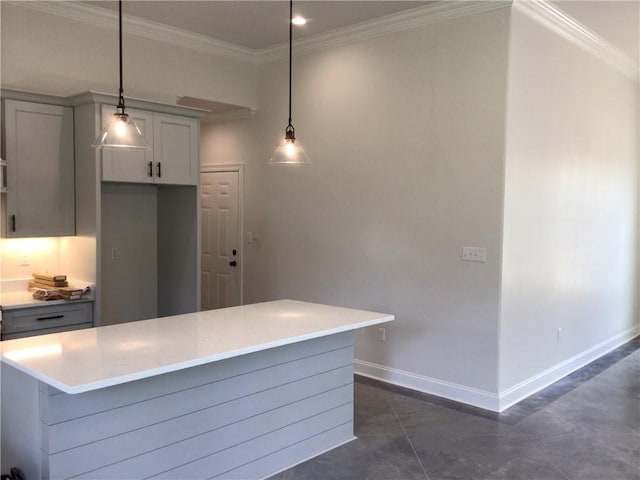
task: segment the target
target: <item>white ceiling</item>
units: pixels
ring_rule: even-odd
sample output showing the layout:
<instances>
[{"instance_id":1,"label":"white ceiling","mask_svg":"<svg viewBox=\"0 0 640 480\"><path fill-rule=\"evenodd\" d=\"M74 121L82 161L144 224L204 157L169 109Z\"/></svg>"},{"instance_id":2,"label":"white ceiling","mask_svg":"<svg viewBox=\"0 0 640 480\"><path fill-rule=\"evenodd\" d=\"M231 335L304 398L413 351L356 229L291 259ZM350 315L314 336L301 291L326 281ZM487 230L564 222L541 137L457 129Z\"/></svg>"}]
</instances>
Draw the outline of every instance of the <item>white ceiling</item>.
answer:
<instances>
[{"instance_id":1,"label":"white ceiling","mask_svg":"<svg viewBox=\"0 0 640 480\"><path fill-rule=\"evenodd\" d=\"M123 4L123 17L133 16L178 28L251 49L261 49L288 42L289 1L279 0L127 0ZM294 2L294 14L301 14L309 21L306 25L294 28L294 39L318 34L414 8L422 7L436 2L425 0L420 1L382 0L373 1L357 0L303 0ZM85 3L114 11L118 9L118 1L86 1Z\"/></svg>"}]
</instances>

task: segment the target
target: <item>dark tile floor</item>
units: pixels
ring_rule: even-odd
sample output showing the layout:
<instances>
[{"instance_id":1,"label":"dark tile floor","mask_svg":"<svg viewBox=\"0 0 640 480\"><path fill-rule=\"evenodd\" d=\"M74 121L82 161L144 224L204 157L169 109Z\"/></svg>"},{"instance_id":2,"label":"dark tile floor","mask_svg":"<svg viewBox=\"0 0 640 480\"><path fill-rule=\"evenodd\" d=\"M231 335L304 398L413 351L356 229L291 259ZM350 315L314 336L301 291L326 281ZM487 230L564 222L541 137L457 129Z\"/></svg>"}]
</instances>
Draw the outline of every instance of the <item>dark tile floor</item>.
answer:
<instances>
[{"instance_id":1,"label":"dark tile floor","mask_svg":"<svg viewBox=\"0 0 640 480\"><path fill-rule=\"evenodd\" d=\"M487 411L357 377L355 388L355 432L358 439L277 475L270 480L443 480L447 479L518 480L640 480L640 337L636 339L500 414Z\"/></svg>"}]
</instances>

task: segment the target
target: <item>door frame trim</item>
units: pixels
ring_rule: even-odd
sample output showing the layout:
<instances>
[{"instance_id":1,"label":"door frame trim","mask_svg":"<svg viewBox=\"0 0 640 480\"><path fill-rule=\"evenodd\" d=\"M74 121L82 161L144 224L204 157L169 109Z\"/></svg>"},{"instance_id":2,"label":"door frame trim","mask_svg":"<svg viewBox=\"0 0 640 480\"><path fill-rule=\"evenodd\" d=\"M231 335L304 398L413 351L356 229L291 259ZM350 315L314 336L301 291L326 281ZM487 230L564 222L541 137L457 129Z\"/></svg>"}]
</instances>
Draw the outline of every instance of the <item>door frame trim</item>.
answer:
<instances>
[{"instance_id":1,"label":"door frame trim","mask_svg":"<svg viewBox=\"0 0 640 480\"><path fill-rule=\"evenodd\" d=\"M239 211L238 220L239 245L240 259L240 305L244 305L244 233L243 229L244 219L244 164L234 163L227 164L200 164L200 174L205 173L230 172L238 172L238 207ZM202 184L200 179L199 183L200 189Z\"/></svg>"}]
</instances>

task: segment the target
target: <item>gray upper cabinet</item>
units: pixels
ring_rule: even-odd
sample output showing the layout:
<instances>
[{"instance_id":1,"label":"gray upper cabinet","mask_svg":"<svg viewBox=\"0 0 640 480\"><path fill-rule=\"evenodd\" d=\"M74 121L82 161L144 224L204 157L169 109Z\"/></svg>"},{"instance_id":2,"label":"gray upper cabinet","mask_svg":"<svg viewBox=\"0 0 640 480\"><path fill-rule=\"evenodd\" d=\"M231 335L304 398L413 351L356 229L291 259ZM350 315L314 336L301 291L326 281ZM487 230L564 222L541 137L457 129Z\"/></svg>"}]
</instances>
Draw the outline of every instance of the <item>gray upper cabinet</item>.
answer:
<instances>
[{"instance_id":1,"label":"gray upper cabinet","mask_svg":"<svg viewBox=\"0 0 640 480\"><path fill-rule=\"evenodd\" d=\"M154 114L154 155L156 162L156 173L157 183L180 185L197 185L199 181L199 160L198 156L199 146L199 121L195 119L163 114Z\"/></svg>"},{"instance_id":2,"label":"gray upper cabinet","mask_svg":"<svg viewBox=\"0 0 640 480\"><path fill-rule=\"evenodd\" d=\"M74 135L73 108L66 106L45 104L8 99L4 99L2 158L6 160L6 197L3 206L3 236L10 237L69 236L75 235L74 174Z\"/></svg>"},{"instance_id":3,"label":"gray upper cabinet","mask_svg":"<svg viewBox=\"0 0 640 480\"><path fill-rule=\"evenodd\" d=\"M95 149L91 145L102 126L114 112L118 97L96 92L89 92L69 98L74 109L76 159L76 222L79 241L74 243L74 250L92 270L81 278L96 283L94 325L99 326L197 311L200 305L200 255L199 120L207 112L181 106L128 98L126 112L136 123L152 148L148 151Z\"/></svg>"},{"instance_id":4,"label":"gray upper cabinet","mask_svg":"<svg viewBox=\"0 0 640 480\"><path fill-rule=\"evenodd\" d=\"M102 149L102 180L107 181L141 183L153 183L153 150L121 149ZM149 145L153 145L153 113L141 110L127 109L126 112L139 128ZM101 110L103 127L112 117L116 111L116 107L111 105L102 105Z\"/></svg>"},{"instance_id":5,"label":"gray upper cabinet","mask_svg":"<svg viewBox=\"0 0 640 480\"><path fill-rule=\"evenodd\" d=\"M148 150L116 150L102 149L102 181L182 185L197 185L199 180L199 161L198 157L199 123L197 119L133 109L127 109L127 113L135 122L152 148ZM102 105L102 125L107 123L115 111L115 107L108 105Z\"/></svg>"}]
</instances>

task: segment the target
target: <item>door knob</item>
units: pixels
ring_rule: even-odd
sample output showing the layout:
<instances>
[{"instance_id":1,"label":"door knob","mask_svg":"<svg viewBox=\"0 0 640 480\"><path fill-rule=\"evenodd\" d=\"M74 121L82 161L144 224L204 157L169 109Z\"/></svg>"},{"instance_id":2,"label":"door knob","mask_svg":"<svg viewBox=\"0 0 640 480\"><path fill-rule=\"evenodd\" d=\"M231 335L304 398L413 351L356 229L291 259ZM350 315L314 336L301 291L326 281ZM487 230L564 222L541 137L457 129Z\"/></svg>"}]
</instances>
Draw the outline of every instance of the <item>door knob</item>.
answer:
<instances>
[{"instance_id":1,"label":"door knob","mask_svg":"<svg viewBox=\"0 0 640 480\"><path fill-rule=\"evenodd\" d=\"M233 267L235 267L237 264L238 263L234 260L233 260L229 262L229 265Z\"/></svg>"}]
</instances>

